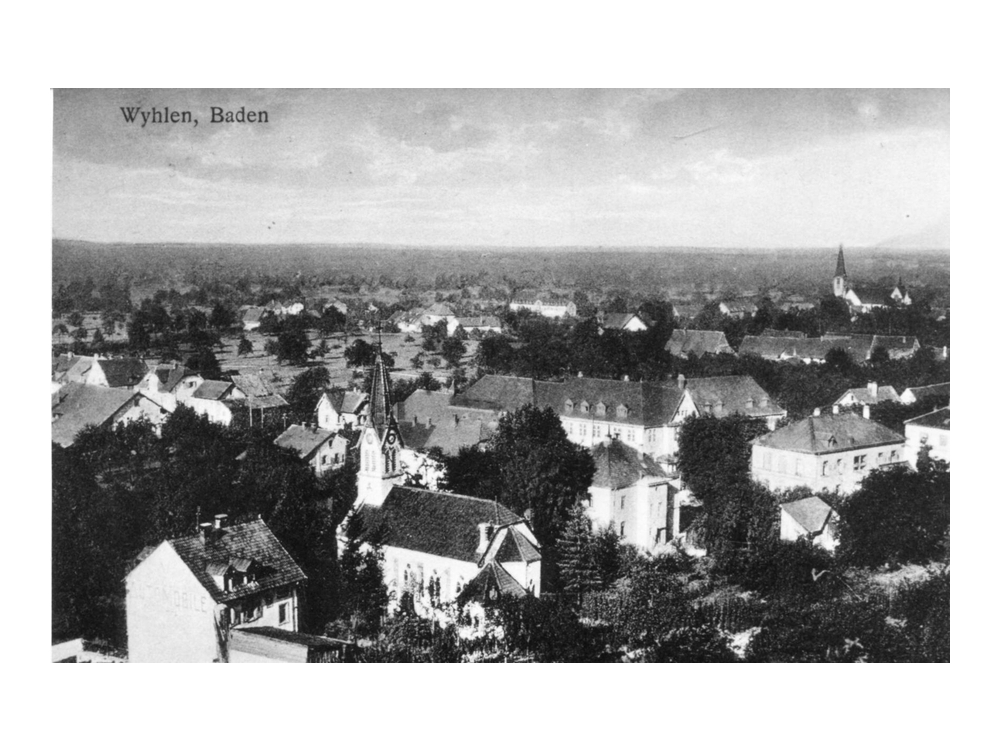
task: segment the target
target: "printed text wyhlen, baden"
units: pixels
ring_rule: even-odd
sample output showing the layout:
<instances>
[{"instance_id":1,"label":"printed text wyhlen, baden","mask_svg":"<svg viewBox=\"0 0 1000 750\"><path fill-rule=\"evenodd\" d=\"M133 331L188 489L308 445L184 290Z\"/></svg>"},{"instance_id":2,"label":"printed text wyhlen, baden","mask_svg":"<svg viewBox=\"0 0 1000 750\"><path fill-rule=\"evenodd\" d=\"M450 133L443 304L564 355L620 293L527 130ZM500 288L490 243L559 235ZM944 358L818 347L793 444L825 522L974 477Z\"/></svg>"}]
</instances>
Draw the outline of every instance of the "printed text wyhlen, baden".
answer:
<instances>
[{"instance_id":1,"label":"printed text wyhlen, baden","mask_svg":"<svg viewBox=\"0 0 1000 750\"><path fill-rule=\"evenodd\" d=\"M147 125L176 124L189 124L197 128L199 121L190 110L176 110L169 107L144 109L138 107L119 107L126 124L137 124L143 128ZM269 122L268 112L264 110L247 110L242 106L236 110L229 110L211 105L209 124L223 124L238 123L265 124Z\"/></svg>"}]
</instances>

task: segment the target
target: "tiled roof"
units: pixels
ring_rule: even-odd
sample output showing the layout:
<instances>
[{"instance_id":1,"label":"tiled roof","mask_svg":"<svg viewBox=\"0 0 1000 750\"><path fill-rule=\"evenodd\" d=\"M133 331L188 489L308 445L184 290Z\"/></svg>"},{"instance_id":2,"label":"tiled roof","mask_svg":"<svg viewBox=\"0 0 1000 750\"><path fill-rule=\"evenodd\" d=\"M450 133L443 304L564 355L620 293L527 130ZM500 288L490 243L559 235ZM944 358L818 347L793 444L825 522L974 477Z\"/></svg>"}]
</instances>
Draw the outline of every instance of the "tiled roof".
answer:
<instances>
[{"instance_id":1,"label":"tiled roof","mask_svg":"<svg viewBox=\"0 0 1000 750\"><path fill-rule=\"evenodd\" d=\"M52 441L65 447L72 444L80 430L89 425L104 425L134 400L137 396L130 391L71 382L53 395L52 414Z\"/></svg>"},{"instance_id":2,"label":"tiled roof","mask_svg":"<svg viewBox=\"0 0 1000 750\"><path fill-rule=\"evenodd\" d=\"M488 441L495 431L497 422L467 417L455 422L444 422L431 425L402 422L398 425L406 447L424 453L432 448L438 448L447 455L457 455L462 448L475 446Z\"/></svg>"},{"instance_id":3,"label":"tiled roof","mask_svg":"<svg viewBox=\"0 0 1000 750\"><path fill-rule=\"evenodd\" d=\"M172 365L159 365L155 368L154 372L157 379L157 391L164 393L171 393L184 378L190 375L197 375L197 372L181 365L174 364Z\"/></svg>"},{"instance_id":4,"label":"tiled roof","mask_svg":"<svg viewBox=\"0 0 1000 750\"><path fill-rule=\"evenodd\" d=\"M97 361L94 357L84 356L74 358L73 362L60 378L66 382L82 382L86 377L91 369Z\"/></svg>"},{"instance_id":5,"label":"tiled roof","mask_svg":"<svg viewBox=\"0 0 1000 750\"><path fill-rule=\"evenodd\" d=\"M224 528L203 538L200 534L168 541L207 592L218 602L227 602L239 599L249 594L266 591L307 580L305 574L263 521L260 519ZM208 571L209 566L215 564L228 564L235 558L250 560L259 565L256 580L227 592L220 589Z\"/></svg>"},{"instance_id":6,"label":"tiled roof","mask_svg":"<svg viewBox=\"0 0 1000 750\"><path fill-rule=\"evenodd\" d=\"M641 317L633 313L605 313L602 318L601 322L601 326L606 329L621 330L635 317L639 317L641 322Z\"/></svg>"},{"instance_id":7,"label":"tiled roof","mask_svg":"<svg viewBox=\"0 0 1000 750\"><path fill-rule=\"evenodd\" d=\"M867 387L854 388L846 390L836 401L837 404L843 402L850 396L854 403L869 404L873 404L885 402L899 402L900 398L894 387L890 386L877 386L876 395L873 396Z\"/></svg>"},{"instance_id":8,"label":"tiled roof","mask_svg":"<svg viewBox=\"0 0 1000 750\"><path fill-rule=\"evenodd\" d=\"M810 416L755 439L755 444L776 449L802 453L817 454L835 453L863 448L904 442L906 438L878 423L851 413Z\"/></svg>"},{"instance_id":9,"label":"tiled roof","mask_svg":"<svg viewBox=\"0 0 1000 750\"><path fill-rule=\"evenodd\" d=\"M863 305L892 305L893 301L891 295L894 287L860 286L852 286L851 289Z\"/></svg>"},{"instance_id":10,"label":"tiled roof","mask_svg":"<svg viewBox=\"0 0 1000 750\"><path fill-rule=\"evenodd\" d=\"M662 425L668 423L680 404L683 394L673 383L623 381L588 378L574 378L562 383L553 383L541 381L536 383L536 405L540 408L550 407L558 415L562 416L637 425ZM598 404L604 404L604 416L598 414ZM567 402L572 402L572 410L567 412ZM618 409L622 406L626 407L623 412ZM582 410L586 403L587 411Z\"/></svg>"},{"instance_id":11,"label":"tiled roof","mask_svg":"<svg viewBox=\"0 0 1000 750\"><path fill-rule=\"evenodd\" d=\"M221 400L225 398L234 387L233 383L226 381L208 380L204 380L194 392L191 397L196 398L210 400Z\"/></svg>"},{"instance_id":12,"label":"tiled roof","mask_svg":"<svg viewBox=\"0 0 1000 750\"><path fill-rule=\"evenodd\" d=\"M819 533L824 529L833 511L831 507L821 499L816 496L812 496L795 501L781 504L781 509L790 516L809 533Z\"/></svg>"},{"instance_id":13,"label":"tiled roof","mask_svg":"<svg viewBox=\"0 0 1000 750\"><path fill-rule=\"evenodd\" d=\"M435 303L424 310L422 314L427 315L445 317L454 317L454 311L450 306L444 303Z\"/></svg>"},{"instance_id":14,"label":"tiled roof","mask_svg":"<svg viewBox=\"0 0 1000 750\"><path fill-rule=\"evenodd\" d=\"M667 350L674 356L700 356L706 353L716 354L723 353L733 353L723 333L719 331L710 331L675 329L672 334L666 346Z\"/></svg>"},{"instance_id":15,"label":"tiled roof","mask_svg":"<svg viewBox=\"0 0 1000 750\"><path fill-rule=\"evenodd\" d=\"M504 506L492 501L466 496L399 486L393 486L380 507L364 505L358 511L366 528L382 528L384 545L470 562L478 563L480 556L477 552L480 539L479 524L490 524L501 527L524 521Z\"/></svg>"},{"instance_id":16,"label":"tiled roof","mask_svg":"<svg viewBox=\"0 0 1000 750\"><path fill-rule=\"evenodd\" d=\"M950 383L945 383L907 388L903 395L908 392L916 401L926 398L933 397L950 397Z\"/></svg>"},{"instance_id":17,"label":"tiled roof","mask_svg":"<svg viewBox=\"0 0 1000 750\"><path fill-rule=\"evenodd\" d=\"M360 411L367 402L367 398L366 394L360 392L350 391L345 393L341 407L342 413L356 413Z\"/></svg>"},{"instance_id":18,"label":"tiled roof","mask_svg":"<svg viewBox=\"0 0 1000 750\"><path fill-rule=\"evenodd\" d=\"M455 396L453 403L457 405L511 412L522 406L534 403L534 381L529 378L495 375L485 375L466 389L463 393Z\"/></svg>"},{"instance_id":19,"label":"tiled roof","mask_svg":"<svg viewBox=\"0 0 1000 750\"><path fill-rule=\"evenodd\" d=\"M530 594L497 562L491 561L483 566L478 573L465 587L459 594L457 601L461 607L468 601L488 602L495 601L499 595L516 598L524 598Z\"/></svg>"},{"instance_id":20,"label":"tiled roof","mask_svg":"<svg viewBox=\"0 0 1000 750\"><path fill-rule=\"evenodd\" d=\"M700 410L704 410L706 405L710 405L715 416L723 417L735 414L753 417L782 415L786 412L749 376L722 376L710 378L694 378L687 380L686 386L696 407Z\"/></svg>"},{"instance_id":21,"label":"tiled roof","mask_svg":"<svg viewBox=\"0 0 1000 750\"><path fill-rule=\"evenodd\" d=\"M936 411L907 420L904 424L924 427L942 429L950 431L950 407L946 407Z\"/></svg>"},{"instance_id":22,"label":"tiled roof","mask_svg":"<svg viewBox=\"0 0 1000 750\"><path fill-rule=\"evenodd\" d=\"M862 362L867 359L871 344L866 340L849 337L836 337L806 338L787 336L746 336L741 343L740 355L754 354L767 359L796 359L825 360L829 352L835 348L842 348L855 362Z\"/></svg>"},{"instance_id":23,"label":"tiled roof","mask_svg":"<svg viewBox=\"0 0 1000 750\"><path fill-rule=\"evenodd\" d=\"M762 332L760 336L767 337L802 338L806 338L806 333L801 331L778 330L774 329L766 328Z\"/></svg>"},{"instance_id":24,"label":"tiled roof","mask_svg":"<svg viewBox=\"0 0 1000 750\"><path fill-rule=\"evenodd\" d=\"M299 424L292 424L284 432L275 439L274 443L279 447L294 449L302 460L308 460L325 442L332 440L343 444L342 448L346 449L346 439L334 431L321 429L316 426L303 426Z\"/></svg>"},{"instance_id":25,"label":"tiled roof","mask_svg":"<svg viewBox=\"0 0 1000 750\"><path fill-rule=\"evenodd\" d=\"M142 360L129 358L121 359L98 360L96 364L103 371L109 387L116 388L134 387L144 378L148 371L148 367Z\"/></svg>"},{"instance_id":26,"label":"tiled roof","mask_svg":"<svg viewBox=\"0 0 1000 750\"><path fill-rule=\"evenodd\" d=\"M261 376L253 374L232 375L232 382L240 391L246 395L248 405L253 408L274 408L288 406L287 401L265 382Z\"/></svg>"},{"instance_id":27,"label":"tiled roof","mask_svg":"<svg viewBox=\"0 0 1000 750\"><path fill-rule=\"evenodd\" d=\"M611 439L591 448L596 469L592 486L607 488L614 490L634 485L643 477L666 478L666 472L650 457L616 439Z\"/></svg>"},{"instance_id":28,"label":"tiled roof","mask_svg":"<svg viewBox=\"0 0 1000 750\"><path fill-rule=\"evenodd\" d=\"M242 319L244 323L260 322L262 316L265 311L264 308L258 307L249 307L244 313Z\"/></svg>"}]
</instances>

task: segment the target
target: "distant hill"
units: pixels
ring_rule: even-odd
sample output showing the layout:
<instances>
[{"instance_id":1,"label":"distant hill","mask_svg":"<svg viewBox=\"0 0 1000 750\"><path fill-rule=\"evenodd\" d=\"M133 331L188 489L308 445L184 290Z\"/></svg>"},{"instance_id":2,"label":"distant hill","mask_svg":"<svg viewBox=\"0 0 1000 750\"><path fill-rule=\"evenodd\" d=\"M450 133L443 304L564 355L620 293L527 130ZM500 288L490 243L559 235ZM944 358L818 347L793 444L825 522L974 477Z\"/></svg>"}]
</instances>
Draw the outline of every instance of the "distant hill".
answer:
<instances>
[{"instance_id":1,"label":"distant hill","mask_svg":"<svg viewBox=\"0 0 1000 750\"><path fill-rule=\"evenodd\" d=\"M893 237L879 243L874 247L888 249L942 250L950 250L950 217L946 216L940 220L925 227L920 231Z\"/></svg>"}]
</instances>

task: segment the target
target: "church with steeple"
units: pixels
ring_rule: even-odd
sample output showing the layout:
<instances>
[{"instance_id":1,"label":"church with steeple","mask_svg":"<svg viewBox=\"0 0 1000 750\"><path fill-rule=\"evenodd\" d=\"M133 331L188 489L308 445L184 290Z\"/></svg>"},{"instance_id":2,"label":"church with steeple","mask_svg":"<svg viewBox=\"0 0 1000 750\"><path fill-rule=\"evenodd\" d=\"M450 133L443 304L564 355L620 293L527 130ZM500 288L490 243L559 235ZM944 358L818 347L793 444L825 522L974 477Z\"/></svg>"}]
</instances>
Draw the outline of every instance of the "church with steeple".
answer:
<instances>
[{"instance_id":1,"label":"church with steeple","mask_svg":"<svg viewBox=\"0 0 1000 750\"><path fill-rule=\"evenodd\" d=\"M900 276L894 288L851 285L848 279L844 254L843 245L839 249L837 263L833 280L833 295L845 300L855 312L869 313L876 308L884 308L899 305L910 305L912 300Z\"/></svg>"},{"instance_id":2,"label":"church with steeple","mask_svg":"<svg viewBox=\"0 0 1000 750\"><path fill-rule=\"evenodd\" d=\"M359 446L358 503L377 507L381 505L392 486L402 483L405 477L400 460L400 453L404 446L392 405L390 382L382 354L381 337L379 337L376 352L369 397L368 417L361 431Z\"/></svg>"}]
</instances>

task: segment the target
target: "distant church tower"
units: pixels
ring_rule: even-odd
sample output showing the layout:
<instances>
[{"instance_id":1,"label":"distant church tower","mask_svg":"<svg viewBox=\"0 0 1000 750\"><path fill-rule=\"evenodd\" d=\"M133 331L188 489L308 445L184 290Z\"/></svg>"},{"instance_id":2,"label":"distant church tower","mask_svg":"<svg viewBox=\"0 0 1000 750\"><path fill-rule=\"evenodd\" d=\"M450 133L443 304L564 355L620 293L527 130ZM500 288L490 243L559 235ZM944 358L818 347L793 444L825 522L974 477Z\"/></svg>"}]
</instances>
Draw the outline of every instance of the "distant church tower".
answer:
<instances>
[{"instance_id":1,"label":"distant church tower","mask_svg":"<svg viewBox=\"0 0 1000 750\"><path fill-rule=\"evenodd\" d=\"M836 297L842 298L846 295L848 290L846 269L844 257L843 246L840 245L835 275L833 281L833 292Z\"/></svg>"},{"instance_id":2,"label":"distant church tower","mask_svg":"<svg viewBox=\"0 0 1000 750\"><path fill-rule=\"evenodd\" d=\"M392 408L390 383L382 354L381 338L379 334L369 398L369 416L361 432L358 480L358 502L379 507L393 485L402 483L404 477L399 458L403 443Z\"/></svg>"}]
</instances>

